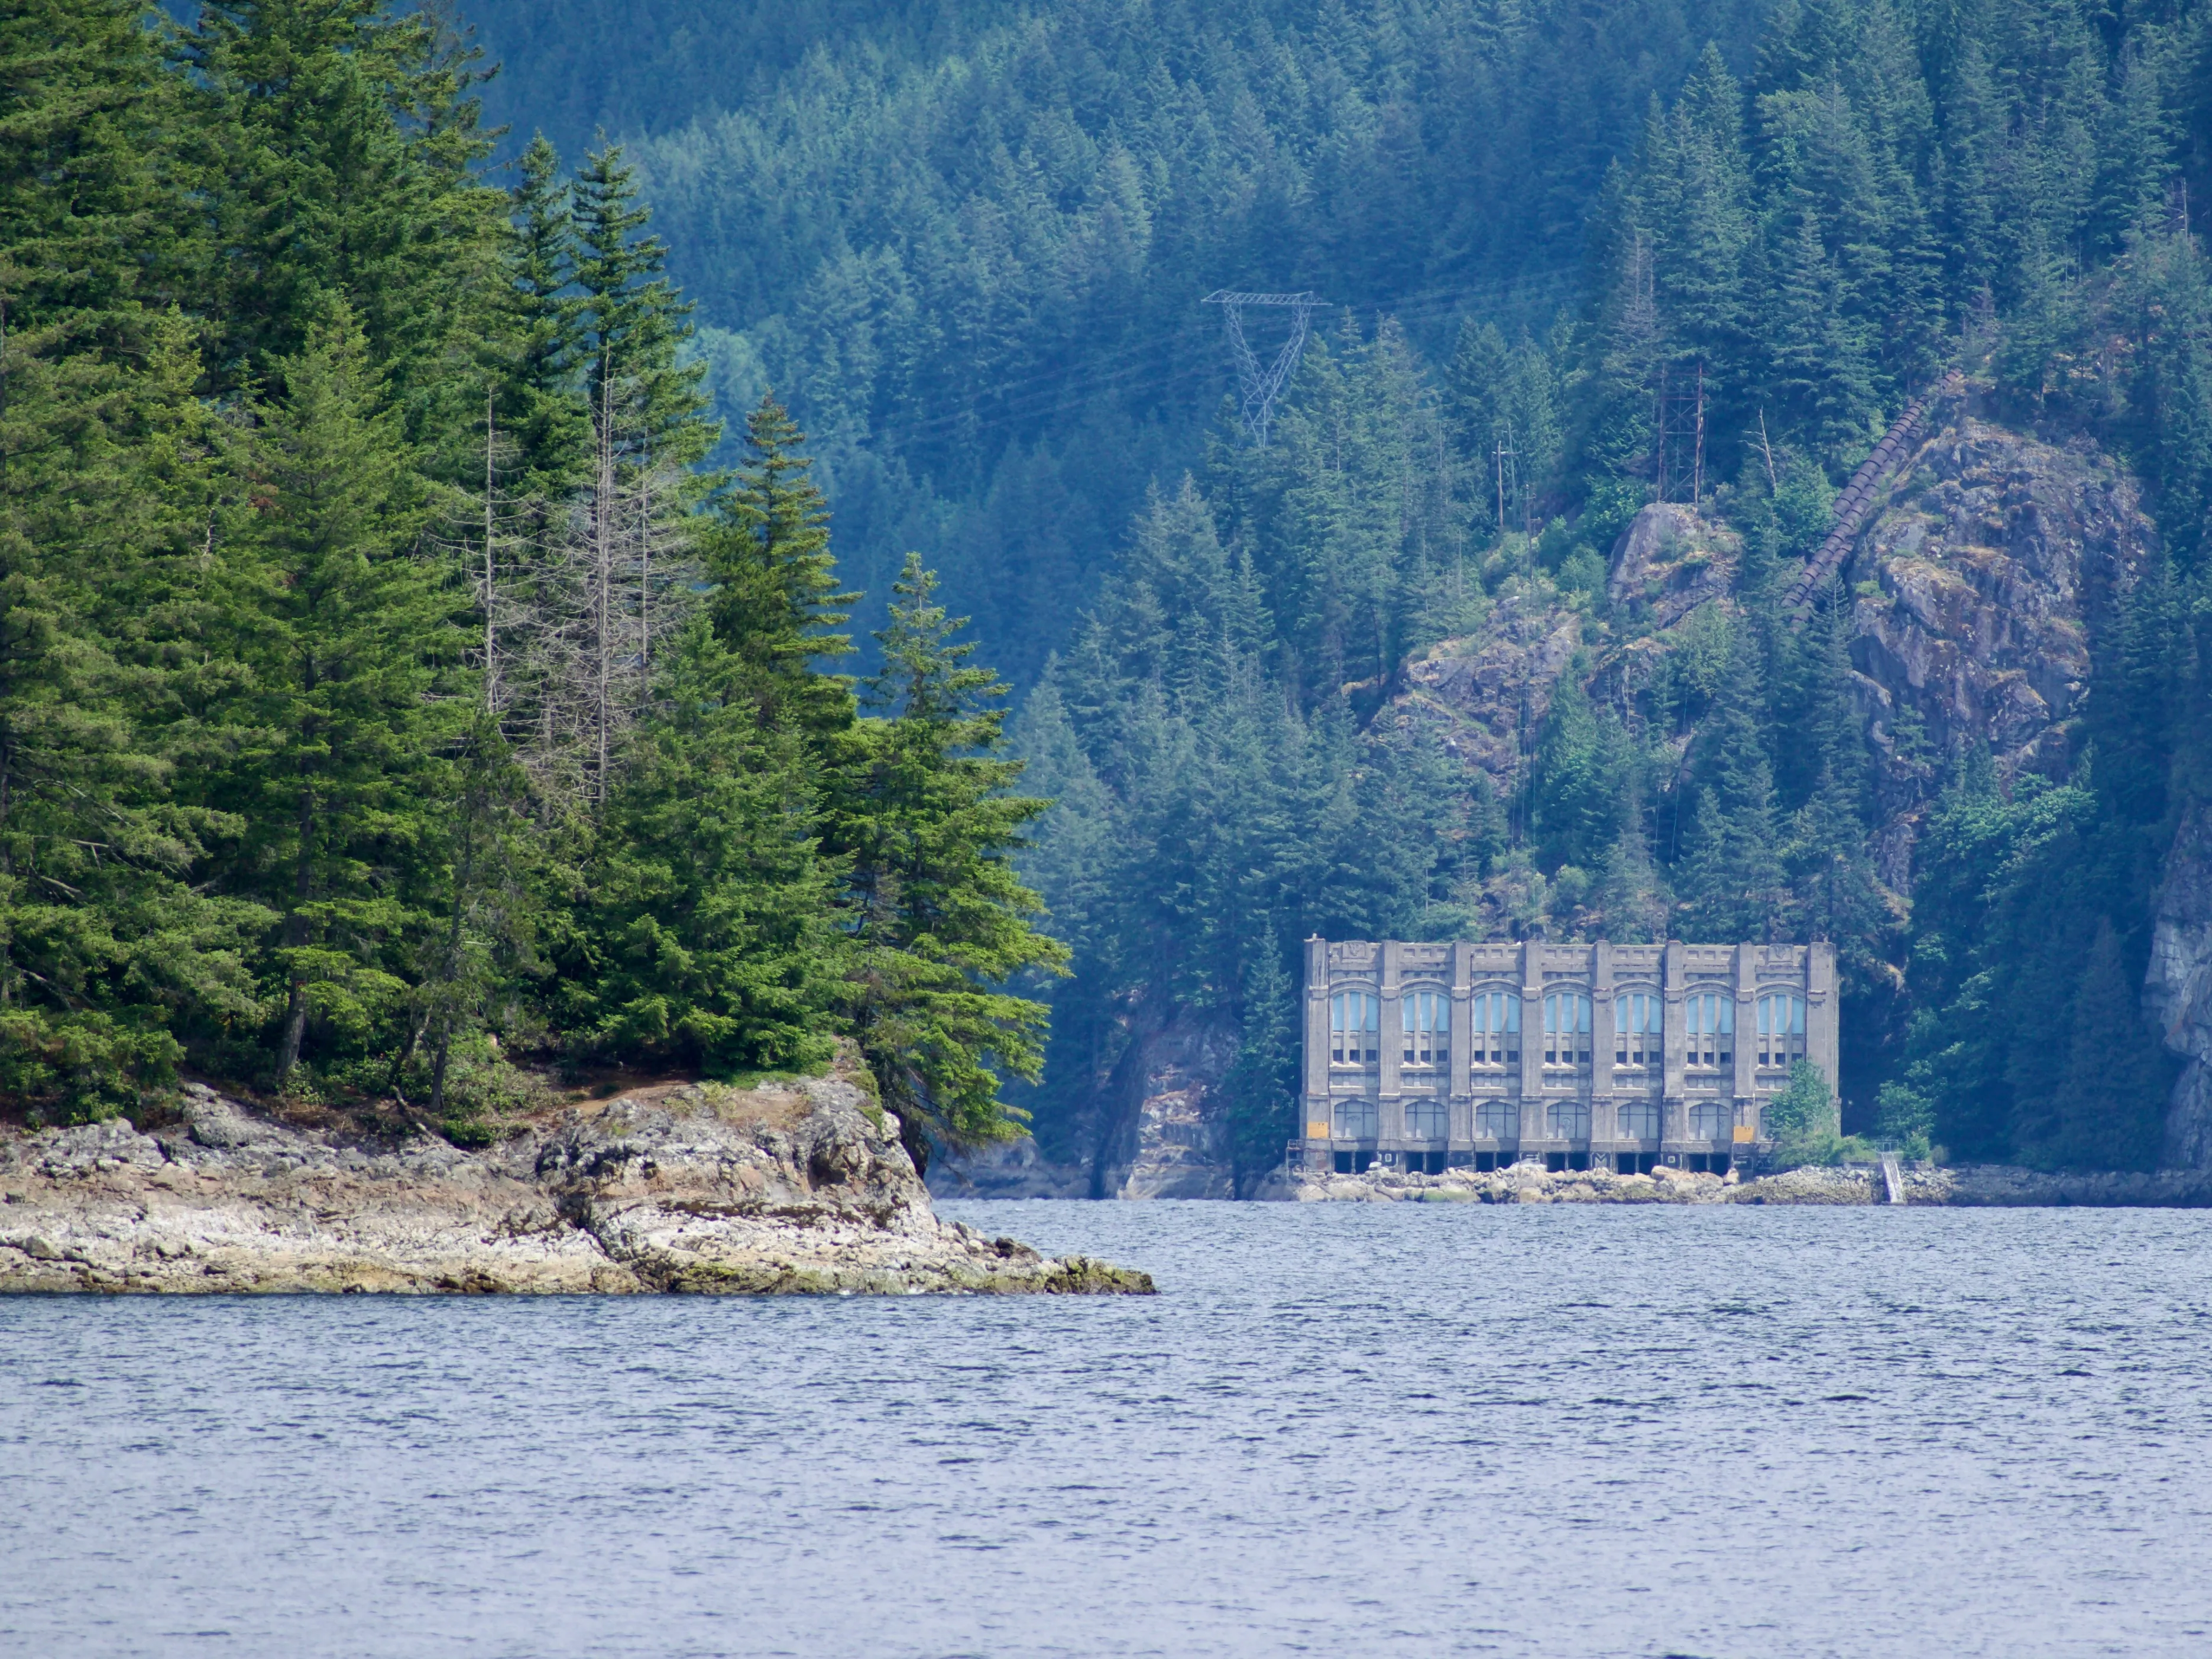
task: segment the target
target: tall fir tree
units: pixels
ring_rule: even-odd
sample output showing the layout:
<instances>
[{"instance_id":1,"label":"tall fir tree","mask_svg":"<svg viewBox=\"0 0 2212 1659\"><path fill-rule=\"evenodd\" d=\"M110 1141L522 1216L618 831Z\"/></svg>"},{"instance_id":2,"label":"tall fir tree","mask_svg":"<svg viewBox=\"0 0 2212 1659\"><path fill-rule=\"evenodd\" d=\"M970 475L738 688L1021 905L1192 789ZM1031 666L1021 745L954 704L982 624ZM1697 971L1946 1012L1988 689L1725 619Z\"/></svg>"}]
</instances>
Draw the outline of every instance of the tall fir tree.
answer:
<instances>
[{"instance_id":1,"label":"tall fir tree","mask_svg":"<svg viewBox=\"0 0 2212 1659\"><path fill-rule=\"evenodd\" d=\"M335 321L312 331L300 353L276 361L283 397L258 405L249 447L253 488L228 552L226 644L247 672L219 715L233 752L193 781L208 804L236 811L250 825L228 884L281 914L279 937L265 961L279 1012L266 1064L280 1086L305 1054L311 1018L342 1044L363 1041L398 1012L406 983L398 970L430 921L408 867L428 854L435 805L451 785L440 750L470 701L429 696L440 675L458 676L464 645L457 594L416 544L423 510L399 422L362 332L341 308Z\"/></svg>"},{"instance_id":2,"label":"tall fir tree","mask_svg":"<svg viewBox=\"0 0 2212 1659\"><path fill-rule=\"evenodd\" d=\"M848 1001L853 1028L888 1106L898 1112L908 1150L926 1167L933 1146L968 1146L1009 1138L1018 1123L1000 1097L1000 1073L1032 1083L1041 1075L1045 1006L1002 988L1025 971L1064 972L1066 948L1031 925L1042 903L1019 880L1012 860L1047 801L1009 794L1023 764L1004 755L1002 685L990 671L969 664L975 646L951 641L961 626L935 601L935 579L910 555L897 584L889 625L878 635L883 665L868 683L867 705L881 712L856 726L835 781L829 847L844 863L851 956Z\"/></svg>"}]
</instances>

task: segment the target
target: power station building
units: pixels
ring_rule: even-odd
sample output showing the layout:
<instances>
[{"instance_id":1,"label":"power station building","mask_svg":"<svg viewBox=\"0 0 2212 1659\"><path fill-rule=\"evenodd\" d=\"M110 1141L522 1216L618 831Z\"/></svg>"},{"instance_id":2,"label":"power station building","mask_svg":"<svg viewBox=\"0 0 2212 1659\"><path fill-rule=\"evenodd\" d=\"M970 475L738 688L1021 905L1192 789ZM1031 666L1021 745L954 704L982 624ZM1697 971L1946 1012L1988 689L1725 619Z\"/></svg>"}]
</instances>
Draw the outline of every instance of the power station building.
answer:
<instances>
[{"instance_id":1,"label":"power station building","mask_svg":"<svg viewBox=\"0 0 2212 1659\"><path fill-rule=\"evenodd\" d=\"M1376 1165L1437 1173L1449 1167L1494 1168L1533 1158L1553 1168L1648 1171L1661 1164L1717 1172L1762 1139L1765 1103L1788 1086L1792 1062L1808 1060L1837 1085L1838 1012L1832 945L1492 944L1331 941L1315 937L1305 945L1302 1136L1290 1146L1294 1164L1356 1173Z\"/></svg>"}]
</instances>

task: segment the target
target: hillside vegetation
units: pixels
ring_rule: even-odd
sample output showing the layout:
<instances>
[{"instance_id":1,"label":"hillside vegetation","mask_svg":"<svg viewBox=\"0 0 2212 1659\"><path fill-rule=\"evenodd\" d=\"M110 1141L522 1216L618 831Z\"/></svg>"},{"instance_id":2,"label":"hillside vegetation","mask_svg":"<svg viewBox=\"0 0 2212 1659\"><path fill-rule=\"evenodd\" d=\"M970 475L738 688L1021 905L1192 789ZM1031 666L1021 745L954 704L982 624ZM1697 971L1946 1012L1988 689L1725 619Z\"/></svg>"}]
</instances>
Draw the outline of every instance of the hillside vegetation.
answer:
<instances>
[{"instance_id":1,"label":"hillside vegetation","mask_svg":"<svg viewBox=\"0 0 2212 1659\"><path fill-rule=\"evenodd\" d=\"M477 8L509 161L495 172L466 52L432 24L356 1L216 6L165 50L131 8L52 0L8 33L8 638L5 830L15 1087L60 1110L105 1110L186 1059L292 1087L426 1089L502 1049L727 1068L807 1063L842 1028L941 1140L1004 1133L1003 1080L1054 1154L1095 1158L1108 1079L1146 1032L1200 1018L1237 1034L1223 1094L1246 1176L1279 1158L1295 1057L1291 967L1305 935L1832 938L1844 968L1845 1127L2039 1163L2140 1164L2155 1157L2166 1063L2136 1012L2160 859L2203 780L2212 428L2212 289L2188 209L2212 91L2204 22L2183 5L1413 2L797 7L729 21L704 6ZM1871 688L1850 592L1785 601L1847 478L1907 402L1959 366L1984 418L2124 459L2159 530L2080 592L2086 697L2033 757ZM1498 765L1470 769L1405 708L1421 666L1526 624L1572 643ZM1331 302L1262 449L1237 428L1212 288L1310 289ZM1729 579L1663 623L1607 582L1616 539L1653 501L1691 502ZM948 606L1019 692L1020 780L1000 750L996 681L958 654ZM836 678L848 604L863 647Z\"/></svg>"}]
</instances>

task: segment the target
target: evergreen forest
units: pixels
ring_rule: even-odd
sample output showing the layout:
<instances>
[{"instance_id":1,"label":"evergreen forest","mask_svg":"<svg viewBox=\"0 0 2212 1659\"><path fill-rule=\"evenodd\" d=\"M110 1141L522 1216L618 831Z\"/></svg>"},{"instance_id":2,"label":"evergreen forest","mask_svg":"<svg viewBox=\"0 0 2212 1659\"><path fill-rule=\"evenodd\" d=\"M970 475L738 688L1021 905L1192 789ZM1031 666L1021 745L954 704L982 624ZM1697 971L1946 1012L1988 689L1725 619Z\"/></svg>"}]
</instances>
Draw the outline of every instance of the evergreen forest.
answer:
<instances>
[{"instance_id":1,"label":"evergreen forest","mask_svg":"<svg viewBox=\"0 0 2212 1659\"><path fill-rule=\"evenodd\" d=\"M307 1101L392 1102L465 1142L556 1075L810 1070L849 1044L922 1158L1030 1130L1054 1159L1096 1161L1110 1080L1137 1039L1180 1024L1217 1033L1239 1183L1277 1164L1292 1122L1297 949L1306 937L1832 939L1844 980L1843 1129L2045 1168L2152 1164L2173 1066L2139 1011L2162 864L2185 814L2212 798L2212 276L2189 204L2212 200L2212 21L2185 0L1272 0L798 1L737 15L689 0L406 10L378 0L219 0L173 14L119 0L25 0L0 25L0 1090L51 1121L137 1111L193 1074ZM1834 523L1838 493L1906 405L1958 368L2017 429L2116 455L2142 480L2160 534L2137 574L2090 594L2087 715L2063 765L2001 769L1983 737L1895 720L1879 768L1846 637L1851 594L1790 588ZM1653 500L1691 500L1741 544L1733 592L1668 632L1633 684L1578 655L1498 789L1406 719L1409 666L1510 613L1572 613L1586 645L1638 642L1607 580L1614 543ZM1242 424L1214 289L1310 292L1323 301L1263 446ZM1917 828L1908 878L1879 862L1875 830L1903 811Z\"/></svg>"}]
</instances>

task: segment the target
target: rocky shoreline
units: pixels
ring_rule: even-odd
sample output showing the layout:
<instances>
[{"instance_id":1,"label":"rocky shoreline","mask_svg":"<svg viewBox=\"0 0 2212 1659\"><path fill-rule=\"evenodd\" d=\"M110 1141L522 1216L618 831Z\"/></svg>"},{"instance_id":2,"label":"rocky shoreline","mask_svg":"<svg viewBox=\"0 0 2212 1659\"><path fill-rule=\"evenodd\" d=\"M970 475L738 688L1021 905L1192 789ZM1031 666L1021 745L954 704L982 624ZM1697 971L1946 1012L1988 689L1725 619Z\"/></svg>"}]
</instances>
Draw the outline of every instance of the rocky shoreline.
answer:
<instances>
[{"instance_id":1,"label":"rocky shoreline","mask_svg":"<svg viewBox=\"0 0 2212 1659\"><path fill-rule=\"evenodd\" d=\"M1879 1170L1863 1166L1800 1168L1746 1179L1662 1169L1649 1176L1623 1176L1607 1171L1550 1173L1531 1164L1491 1172L1456 1170L1433 1176L1376 1170L1363 1176L1320 1175L1274 1181L1257 1196L1283 1201L1812 1205L1841 1206L1886 1204L1887 1196ZM1905 1165L1900 1170L1901 1197L1907 1206L1969 1207L2082 1206L2212 1208L2212 1172L2192 1170L2048 1174L2008 1166Z\"/></svg>"},{"instance_id":2,"label":"rocky shoreline","mask_svg":"<svg viewBox=\"0 0 2212 1659\"><path fill-rule=\"evenodd\" d=\"M66 1129L0 1133L0 1291L717 1293L1151 1293L1150 1275L1082 1257L1054 1258L935 1216L893 1120L852 1081L825 1077L742 1090L710 1085L663 1085L564 1109L478 1152L421 1134L395 1141L278 1121L198 1084L186 1086L176 1123L143 1133L120 1121Z\"/></svg>"}]
</instances>

